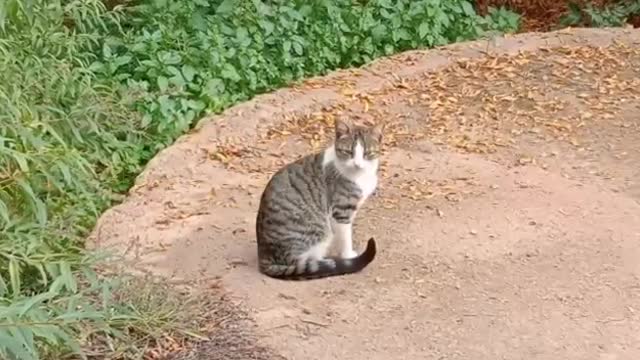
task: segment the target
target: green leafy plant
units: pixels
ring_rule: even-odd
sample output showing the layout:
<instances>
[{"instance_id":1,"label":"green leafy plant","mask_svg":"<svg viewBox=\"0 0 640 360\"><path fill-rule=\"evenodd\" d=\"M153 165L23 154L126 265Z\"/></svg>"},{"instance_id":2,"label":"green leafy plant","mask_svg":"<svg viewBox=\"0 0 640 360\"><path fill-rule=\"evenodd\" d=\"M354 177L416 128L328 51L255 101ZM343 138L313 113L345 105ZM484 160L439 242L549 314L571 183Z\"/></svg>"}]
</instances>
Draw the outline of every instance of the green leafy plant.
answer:
<instances>
[{"instance_id":1,"label":"green leafy plant","mask_svg":"<svg viewBox=\"0 0 640 360\"><path fill-rule=\"evenodd\" d=\"M560 26L576 26L583 25L594 27L617 27L624 26L630 16L640 14L640 1L636 0L622 1L607 5L602 8L597 8L590 4L583 6L577 3L569 3L569 11L560 21Z\"/></svg>"},{"instance_id":2,"label":"green leafy plant","mask_svg":"<svg viewBox=\"0 0 640 360\"><path fill-rule=\"evenodd\" d=\"M517 15L504 9L493 9L487 18L477 16L470 1L461 0L444 1L418 0L375 0L358 3L348 0L316 1L235 1L164 0L144 3L131 9L133 16L123 23L125 37L109 43L100 60L95 62L92 68L130 88L143 90L148 95L138 103L138 108L144 115L144 122L166 143L189 127L205 112L218 112L233 104L307 76L322 74L334 69L361 65L375 58L410 49L426 48L478 37L486 30L516 30L519 19Z\"/></svg>"},{"instance_id":3,"label":"green leafy plant","mask_svg":"<svg viewBox=\"0 0 640 360\"><path fill-rule=\"evenodd\" d=\"M517 31L520 25L521 16L518 14L511 11L504 7L497 8L493 7L489 7L488 10L487 28L494 31L512 33Z\"/></svg>"}]
</instances>

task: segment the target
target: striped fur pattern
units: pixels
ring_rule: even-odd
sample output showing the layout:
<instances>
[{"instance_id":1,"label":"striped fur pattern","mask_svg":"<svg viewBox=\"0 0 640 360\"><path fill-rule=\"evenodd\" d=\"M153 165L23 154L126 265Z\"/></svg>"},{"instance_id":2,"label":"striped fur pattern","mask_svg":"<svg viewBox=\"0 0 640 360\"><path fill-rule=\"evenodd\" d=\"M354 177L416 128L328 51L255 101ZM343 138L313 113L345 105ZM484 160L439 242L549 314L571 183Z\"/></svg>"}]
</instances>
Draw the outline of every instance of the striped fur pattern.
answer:
<instances>
[{"instance_id":1,"label":"striped fur pattern","mask_svg":"<svg viewBox=\"0 0 640 360\"><path fill-rule=\"evenodd\" d=\"M366 249L360 256L352 248L352 225L358 210L376 188L380 147L384 126L363 126L344 120L336 120L334 144L321 152L309 155L287 165L274 174L263 192L256 221L256 231L260 272L270 277L293 280L304 280L355 273L365 268L376 256L376 244L373 238L369 239ZM334 241L337 245L339 256L331 257L327 256L329 249Z\"/></svg>"}]
</instances>

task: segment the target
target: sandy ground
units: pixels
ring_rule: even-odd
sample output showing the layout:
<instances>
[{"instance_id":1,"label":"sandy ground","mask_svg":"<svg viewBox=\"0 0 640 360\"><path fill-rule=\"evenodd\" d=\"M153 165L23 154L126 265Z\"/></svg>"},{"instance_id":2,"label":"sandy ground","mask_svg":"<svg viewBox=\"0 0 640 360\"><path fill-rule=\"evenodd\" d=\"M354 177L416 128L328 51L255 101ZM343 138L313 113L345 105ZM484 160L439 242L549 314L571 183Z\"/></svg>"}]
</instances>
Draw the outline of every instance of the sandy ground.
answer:
<instances>
[{"instance_id":1,"label":"sandy ground","mask_svg":"<svg viewBox=\"0 0 640 360\"><path fill-rule=\"evenodd\" d=\"M640 359L640 30L576 30L459 44L436 50L404 53L357 70L342 71L258 98L203 121L197 129L158 155L143 173L126 201L103 215L91 239L94 245L126 255L128 266L183 280L220 281L239 307L248 312L258 342L288 359L530 359ZM360 274L311 282L285 282L269 279L257 273L254 225L259 196L270 174L285 162L323 146L334 115L341 112L366 120L390 122L379 190L358 216L355 236L359 249L368 237L375 236L379 250L376 260Z\"/></svg>"}]
</instances>

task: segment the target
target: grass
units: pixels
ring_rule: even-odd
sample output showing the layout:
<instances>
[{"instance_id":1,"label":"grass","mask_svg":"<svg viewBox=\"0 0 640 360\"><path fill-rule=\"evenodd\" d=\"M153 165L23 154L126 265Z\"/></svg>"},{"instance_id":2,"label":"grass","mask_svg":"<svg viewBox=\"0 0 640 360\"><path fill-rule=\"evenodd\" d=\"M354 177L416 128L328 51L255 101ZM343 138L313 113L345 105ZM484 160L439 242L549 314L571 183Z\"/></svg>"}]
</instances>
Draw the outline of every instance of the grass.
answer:
<instances>
[{"instance_id":1,"label":"grass","mask_svg":"<svg viewBox=\"0 0 640 360\"><path fill-rule=\"evenodd\" d=\"M200 326L195 316L202 302L157 283L95 270L100 257L84 250L84 240L102 211L120 200L147 161L208 112L219 112L234 104L305 77L366 63L375 58L409 49L425 48L482 36L488 31L515 31L519 17L503 9L493 11L485 18L476 15L469 1L388 0L274 1L143 0L137 6L107 10L99 0L6 0L0 3L0 357L9 359L106 358L137 358L168 339L192 337Z\"/></svg>"},{"instance_id":2,"label":"grass","mask_svg":"<svg viewBox=\"0 0 640 360\"><path fill-rule=\"evenodd\" d=\"M117 198L116 187L140 167L141 145L147 137L139 125L141 115L133 109L125 94L103 85L89 69L93 50L102 40L100 33L108 22L116 23L118 19L104 12L98 2L4 2L0 56L0 354L7 358L30 359L57 357L68 352L78 353L89 344L80 334L101 334L112 343L122 336L121 332L142 319L126 311L114 311L110 295L115 282L98 277L92 270L96 258L82 249L84 236L90 231L98 215ZM62 22L66 19L75 21L77 32L68 31ZM101 302L94 301L100 293Z\"/></svg>"}]
</instances>

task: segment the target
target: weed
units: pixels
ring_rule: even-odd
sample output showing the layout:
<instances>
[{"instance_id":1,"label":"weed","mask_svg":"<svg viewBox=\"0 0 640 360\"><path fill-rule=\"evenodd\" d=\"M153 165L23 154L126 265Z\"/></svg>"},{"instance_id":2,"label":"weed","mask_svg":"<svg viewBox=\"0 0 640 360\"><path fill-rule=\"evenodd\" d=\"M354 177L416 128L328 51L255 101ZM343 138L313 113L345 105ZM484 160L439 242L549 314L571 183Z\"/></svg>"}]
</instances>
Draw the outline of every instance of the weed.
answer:
<instances>
[{"instance_id":1,"label":"weed","mask_svg":"<svg viewBox=\"0 0 640 360\"><path fill-rule=\"evenodd\" d=\"M568 14L563 17L560 22L560 26L575 26L606 27L617 27L624 26L631 16L640 14L640 0L630 0L628 1L622 1L612 4L607 5L601 8L597 8L589 4L582 6L576 3L570 3Z\"/></svg>"},{"instance_id":2,"label":"weed","mask_svg":"<svg viewBox=\"0 0 640 360\"><path fill-rule=\"evenodd\" d=\"M442 1L418 0L374 0L355 3L351 0L313 1L240 1L164 0L144 3L132 9L133 16L123 23L125 37L109 43L101 59L93 64L94 70L131 88L144 91L148 95L138 103L138 108L144 115L144 124L167 144L189 127L206 112L218 112L240 101L311 75L324 74L333 69L362 65L378 57L410 49L426 48L478 37L486 30L514 30L518 24L518 16L503 9L495 10L486 18L477 17L470 2L465 0Z\"/></svg>"},{"instance_id":3,"label":"weed","mask_svg":"<svg viewBox=\"0 0 640 360\"><path fill-rule=\"evenodd\" d=\"M520 15L511 11L504 7L494 8L496 7L488 7L488 13L486 27L490 30L502 32L507 32L512 33L517 31L520 25Z\"/></svg>"}]
</instances>

